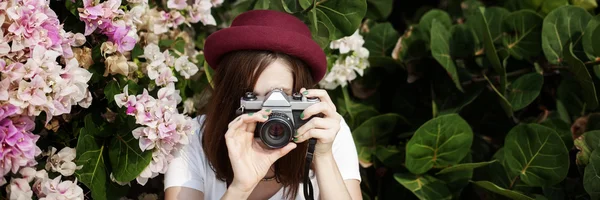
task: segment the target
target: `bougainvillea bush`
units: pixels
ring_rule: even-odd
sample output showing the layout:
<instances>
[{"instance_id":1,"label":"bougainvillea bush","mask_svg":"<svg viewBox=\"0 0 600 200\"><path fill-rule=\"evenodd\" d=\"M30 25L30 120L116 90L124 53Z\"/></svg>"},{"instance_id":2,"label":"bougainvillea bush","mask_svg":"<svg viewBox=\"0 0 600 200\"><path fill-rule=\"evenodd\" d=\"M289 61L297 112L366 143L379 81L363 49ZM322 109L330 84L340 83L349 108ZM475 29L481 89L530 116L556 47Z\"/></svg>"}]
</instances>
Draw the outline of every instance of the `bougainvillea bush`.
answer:
<instances>
[{"instance_id":1,"label":"bougainvillea bush","mask_svg":"<svg viewBox=\"0 0 600 200\"><path fill-rule=\"evenodd\" d=\"M293 14L308 25L314 38L327 54L329 71L319 85L328 91L352 130L360 160L363 199L600 199L600 119L598 97L600 78L600 11L595 0L449 0L416 2L384 0L105 0L2 0L0 4L0 174L1 197L8 199L162 199L162 178L175 151L185 146L200 125L193 119L204 112L210 93L212 72L203 59L203 40L214 31L227 27L238 14L253 9L271 9Z\"/></svg>"}]
</instances>

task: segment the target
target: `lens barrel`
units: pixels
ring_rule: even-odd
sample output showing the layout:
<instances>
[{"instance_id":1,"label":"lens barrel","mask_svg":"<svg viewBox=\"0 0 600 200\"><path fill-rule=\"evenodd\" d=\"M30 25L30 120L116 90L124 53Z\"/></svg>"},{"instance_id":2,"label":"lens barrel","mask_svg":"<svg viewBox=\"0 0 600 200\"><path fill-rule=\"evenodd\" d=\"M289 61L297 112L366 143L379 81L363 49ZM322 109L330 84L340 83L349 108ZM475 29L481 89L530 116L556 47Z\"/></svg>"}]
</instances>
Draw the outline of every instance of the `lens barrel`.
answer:
<instances>
[{"instance_id":1,"label":"lens barrel","mask_svg":"<svg viewBox=\"0 0 600 200\"><path fill-rule=\"evenodd\" d=\"M286 114L273 111L270 116L268 120L262 123L258 130L260 139L262 140L265 145L271 148L281 148L287 145L291 141L293 133L293 124L290 118Z\"/></svg>"}]
</instances>

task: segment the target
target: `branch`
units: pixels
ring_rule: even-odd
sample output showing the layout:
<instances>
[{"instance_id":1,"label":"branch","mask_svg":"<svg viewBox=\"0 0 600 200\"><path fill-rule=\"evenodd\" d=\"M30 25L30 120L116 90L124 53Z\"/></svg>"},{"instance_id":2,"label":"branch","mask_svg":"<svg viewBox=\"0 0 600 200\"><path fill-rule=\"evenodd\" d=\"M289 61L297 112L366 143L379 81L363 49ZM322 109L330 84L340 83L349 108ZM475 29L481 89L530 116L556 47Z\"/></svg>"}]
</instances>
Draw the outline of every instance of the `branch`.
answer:
<instances>
[{"instance_id":1,"label":"branch","mask_svg":"<svg viewBox=\"0 0 600 200\"><path fill-rule=\"evenodd\" d=\"M597 58L593 61L590 61L583 63L587 66L592 66L600 64L600 58Z\"/></svg>"},{"instance_id":2,"label":"branch","mask_svg":"<svg viewBox=\"0 0 600 200\"><path fill-rule=\"evenodd\" d=\"M530 68L524 68L526 69L522 69L511 72L506 74L507 77L519 76L520 75L528 73L532 71ZM487 80L483 77L479 76L473 76L471 80L463 82L462 84L465 85L471 84L473 82L482 82ZM489 77L489 78L494 80L499 78L499 76L491 76L493 77Z\"/></svg>"}]
</instances>

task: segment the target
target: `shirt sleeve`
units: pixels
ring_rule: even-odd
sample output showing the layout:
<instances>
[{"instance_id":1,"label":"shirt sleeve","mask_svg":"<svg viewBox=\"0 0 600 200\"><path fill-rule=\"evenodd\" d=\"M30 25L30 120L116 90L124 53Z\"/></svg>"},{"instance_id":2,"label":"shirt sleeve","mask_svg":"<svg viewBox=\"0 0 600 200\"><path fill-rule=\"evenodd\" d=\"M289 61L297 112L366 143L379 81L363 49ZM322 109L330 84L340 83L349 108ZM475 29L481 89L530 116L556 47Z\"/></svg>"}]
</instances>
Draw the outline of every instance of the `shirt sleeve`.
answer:
<instances>
[{"instance_id":1,"label":"shirt sleeve","mask_svg":"<svg viewBox=\"0 0 600 200\"><path fill-rule=\"evenodd\" d=\"M204 176L205 174L204 155L200 139L202 133L200 129L188 137L189 143L174 153L174 157L169 164L164 177L164 190L170 187L180 186L195 189L204 192ZM203 120L201 116L199 121ZM198 118L194 119L198 121Z\"/></svg>"},{"instance_id":2,"label":"shirt sleeve","mask_svg":"<svg viewBox=\"0 0 600 200\"><path fill-rule=\"evenodd\" d=\"M361 176L360 176L358 156L356 148L352 134L350 128L342 117L340 124L340 130L336 136L334 140L332 148L334 159L337 164L342 177L344 180L355 179L361 181Z\"/></svg>"}]
</instances>

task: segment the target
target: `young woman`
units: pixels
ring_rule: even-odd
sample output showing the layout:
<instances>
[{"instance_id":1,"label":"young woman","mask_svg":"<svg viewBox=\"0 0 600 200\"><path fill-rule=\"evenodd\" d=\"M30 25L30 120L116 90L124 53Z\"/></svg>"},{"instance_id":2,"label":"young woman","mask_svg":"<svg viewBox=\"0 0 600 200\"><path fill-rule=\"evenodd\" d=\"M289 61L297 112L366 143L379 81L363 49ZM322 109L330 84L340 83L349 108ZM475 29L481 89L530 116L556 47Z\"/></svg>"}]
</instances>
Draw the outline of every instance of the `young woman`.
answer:
<instances>
[{"instance_id":1,"label":"young woman","mask_svg":"<svg viewBox=\"0 0 600 200\"><path fill-rule=\"evenodd\" d=\"M304 170L308 139L313 138L317 140L312 165L310 169L310 177L314 190L315 199L362 199L360 184L358 157L350 129L340 115L336 112L336 108L325 90L313 89L326 72L327 67L325 54L312 38L308 27L300 20L289 14L270 10L254 10L243 13L236 17L229 28L222 29L210 35L205 42L205 59L215 71L213 78L214 88L207 114L196 118L202 127L190 140L189 144L176 153L165 175L165 196L167 200L184 199L304 199L303 186ZM281 89L290 95L295 92L300 92L306 96L319 98L320 102L312 105L304 110L301 116L305 119L313 118L297 130L293 141L283 148L273 149L266 147L260 139L254 138L254 131L257 123L266 121L272 111L264 109L255 113L236 115L236 111L240 106L240 98L249 90L262 97L275 88ZM320 113L322 117L312 117Z\"/></svg>"}]
</instances>

